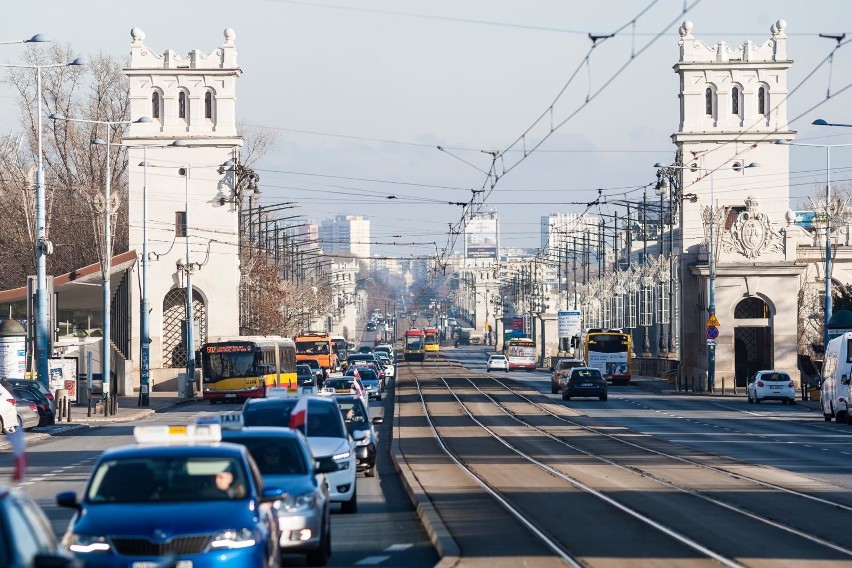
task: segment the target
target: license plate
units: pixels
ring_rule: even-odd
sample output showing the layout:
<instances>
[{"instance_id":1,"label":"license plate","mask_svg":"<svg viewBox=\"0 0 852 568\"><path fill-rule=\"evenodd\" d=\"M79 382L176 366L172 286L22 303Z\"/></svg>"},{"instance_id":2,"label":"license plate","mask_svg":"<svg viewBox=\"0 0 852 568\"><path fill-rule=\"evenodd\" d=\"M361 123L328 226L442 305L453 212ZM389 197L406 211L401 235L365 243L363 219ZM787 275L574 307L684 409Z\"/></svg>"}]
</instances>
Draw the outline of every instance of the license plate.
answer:
<instances>
[{"instance_id":1,"label":"license plate","mask_svg":"<svg viewBox=\"0 0 852 568\"><path fill-rule=\"evenodd\" d=\"M156 568L163 564L156 562L133 562L131 566L134 568ZM174 564L175 568L192 568L193 563L189 560L182 560L178 561Z\"/></svg>"},{"instance_id":2,"label":"license plate","mask_svg":"<svg viewBox=\"0 0 852 568\"><path fill-rule=\"evenodd\" d=\"M591 383L582 383L581 386L584 387L591 387L594 385Z\"/></svg>"},{"instance_id":3,"label":"license plate","mask_svg":"<svg viewBox=\"0 0 852 568\"><path fill-rule=\"evenodd\" d=\"M783 387L779 385L770 385L770 388L773 389L780 389Z\"/></svg>"},{"instance_id":4,"label":"license plate","mask_svg":"<svg viewBox=\"0 0 852 568\"><path fill-rule=\"evenodd\" d=\"M225 394L225 398L236 398L236 394L232 393L227 393L229 394Z\"/></svg>"}]
</instances>

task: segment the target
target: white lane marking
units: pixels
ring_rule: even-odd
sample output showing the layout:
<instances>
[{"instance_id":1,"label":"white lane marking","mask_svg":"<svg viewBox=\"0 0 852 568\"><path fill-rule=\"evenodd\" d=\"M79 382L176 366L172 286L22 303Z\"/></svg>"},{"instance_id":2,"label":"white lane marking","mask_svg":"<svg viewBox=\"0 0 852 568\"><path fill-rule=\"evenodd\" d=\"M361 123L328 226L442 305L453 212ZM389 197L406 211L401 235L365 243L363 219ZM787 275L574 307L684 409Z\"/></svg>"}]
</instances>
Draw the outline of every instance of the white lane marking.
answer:
<instances>
[{"instance_id":1,"label":"white lane marking","mask_svg":"<svg viewBox=\"0 0 852 568\"><path fill-rule=\"evenodd\" d=\"M414 544L406 543L404 544L396 544L389 546L384 549L384 552L397 552L407 550L413 547Z\"/></svg>"},{"instance_id":2,"label":"white lane marking","mask_svg":"<svg viewBox=\"0 0 852 568\"><path fill-rule=\"evenodd\" d=\"M377 565L391 558L390 556L385 555L383 556L369 556L362 559L356 562L355 565L358 566Z\"/></svg>"}]
</instances>

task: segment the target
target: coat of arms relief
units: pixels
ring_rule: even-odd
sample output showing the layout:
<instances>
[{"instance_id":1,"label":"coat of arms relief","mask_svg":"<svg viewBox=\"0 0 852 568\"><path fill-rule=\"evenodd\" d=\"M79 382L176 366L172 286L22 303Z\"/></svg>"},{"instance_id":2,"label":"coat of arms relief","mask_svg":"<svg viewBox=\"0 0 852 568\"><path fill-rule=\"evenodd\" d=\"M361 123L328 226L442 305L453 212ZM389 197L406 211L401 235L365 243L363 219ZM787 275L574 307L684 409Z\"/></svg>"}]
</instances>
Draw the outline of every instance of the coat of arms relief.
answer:
<instances>
[{"instance_id":1,"label":"coat of arms relief","mask_svg":"<svg viewBox=\"0 0 852 568\"><path fill-rule=\"evenodd\" d=\"M746 210L739 213L728 231L724 232L721 239L721 251L726 252L736 252L748 258L753 259L767 253L784 253L784 237L782 233L774 229L768 215L759 210L759 202L754 198L750 196L745 201Z\"/></svg>"}]
</instances>

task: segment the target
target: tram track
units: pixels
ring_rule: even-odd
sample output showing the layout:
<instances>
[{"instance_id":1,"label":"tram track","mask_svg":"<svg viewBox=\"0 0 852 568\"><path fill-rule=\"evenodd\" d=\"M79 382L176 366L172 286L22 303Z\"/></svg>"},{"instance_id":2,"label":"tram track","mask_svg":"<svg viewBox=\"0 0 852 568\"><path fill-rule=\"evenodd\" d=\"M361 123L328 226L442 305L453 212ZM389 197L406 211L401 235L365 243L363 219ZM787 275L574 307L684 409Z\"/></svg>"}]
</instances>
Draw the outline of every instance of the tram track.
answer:
<instances>
[{"instance_id":1,"label":"tram track","mask_svg":"<svg viewBox=\"0 0 852 568\"><path fill-rule=\"evenodd\" d=\"M811 500L813 505L845 513L852 509L809 494L766 482L626 440L558 414L501 381L493 379L495 392L481 388L471 379L483 377L448 366L434 365L410 367L419 401L432 433L443 451L461 468L563 560L571 566L609 565L584 553L587 548L566 536L565 531L556 530L527 503L520 504L515 492L506 490L505 482L495 482L492 474L464 449L464 445L431 409L440 400L453 400L464 417L526 465L515 468L534 467L561 481L566 489L553 491L552 500L566 503L582 494L593 497L608 507L607 519L620 515L643 525L645 531L654 531L690 550L672 562L671 553L661 552L667 559L666 565L721 565L734 567L770 565L758 554L744 556L730 542L721 548L700 538L700 532L678 529L684 519L660 517L656 508L665 511L668 506L658 507L653 501L679 493L683 502L702 501L701 509L713 516L740 517L743 523L762 526L755 533L786 534L785 539L796 539L811 548L821 548L818 558L850 561L852 550L830 539L793 526L664 478L650 471L598 455L566 440L565 426L583 433L583 438L629 447L656 460L669 460L676 465L700 468L705 473L752 485L754 490L774 492ZM551 425L530 424L529 411L511 408L496 398L502 395L512 396L541 415L555 422ZM627 487L644 487L651 497L643 498L642 491L615 489L618 484ZM606 475L597 474L603 481L582 471L583 467L606 471ZM513 427L495 418L489 407L497 410ZM576 456L583 456L579 466L573 463ZM771 565L784 565L774 558ZM554 444L563 449L554 451Z\"/></svg>"}]
</instances>

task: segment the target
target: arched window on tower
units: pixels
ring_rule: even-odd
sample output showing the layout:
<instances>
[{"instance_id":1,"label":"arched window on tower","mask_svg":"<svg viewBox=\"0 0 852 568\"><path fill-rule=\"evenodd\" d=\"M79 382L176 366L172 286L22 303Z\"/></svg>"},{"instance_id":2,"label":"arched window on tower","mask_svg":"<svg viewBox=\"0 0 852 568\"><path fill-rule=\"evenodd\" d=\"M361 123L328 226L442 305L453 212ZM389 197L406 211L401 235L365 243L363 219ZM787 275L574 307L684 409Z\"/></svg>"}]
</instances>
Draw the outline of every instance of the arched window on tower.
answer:
<instances>
[{"instance_id":1,"label":"arched window on tower","mask_svg":"<svg viewBox=\"0 0 852 568\"><path fill-rule=\"evenodd\" d=\"M734 315L734 319L766 319L770 317L770 313L769 306L761 299L757 297L748 297L739 302L735 308Z\"/></svg>"},{"instance_id":2,"label":"arched window on tower","mask_svg":"<svg viewBox=\"0 0 852 568\"><path fill-rule=\"evenodd\" d=\"M709 86L705 91L705 113L708 117L713 115L713 91Z\"/></svg>"},{"instance_id":3,"label":"arched window on tower","mask_svg":"<svg viewBox=\"0 0 852 568\"><path fill-rule=\"evenodd\" d=\"M151 111L151 115L153 119L159 119L161 110L161 101L159 92L156 91L152 93L151 101L152 106Z\"/></svg>"},{"instance_id":4,"label":"arched window on tower","mask_svg":"<svg viewBox=\"0 0 852 568\"><path fill-rule=\"evenodd\" d=\"M757 109L758 114L762 115L766 115L766 92L764 87L759 87L757 95L757 103L758 111Z\"/></svg>"},{"instance_id":5,"label":"arched window on tower","mask_svg":"<svg viewBox=\"0 0 852 568\"><path fill-rule=\"evenodd\" d=\"M187 119L187 97L185 91L180 91L178 98L178 117L182 119Z\"/></svg>"},{"instance_id":6,"label":"arched window on tower","mask_svg":"<svg viewBox=\"0 0 852 568\"><path fill-rule=\"evenodd\" d=\"M739 115L739 106L740 92L737 87L733 87L731 91L731 114Z\"/></svg>"},{"instance_id":7,"label":"arched window on tower","mask_svg":"<svg viewBox=\"0 0 852 568\"><path fill-rule=\"evenodd\" d=\"M213 109L213 97L212 92L208 91L205 94L204 102L205 114L205 119L212 119Z\"/></svg>"}]
</instances>

